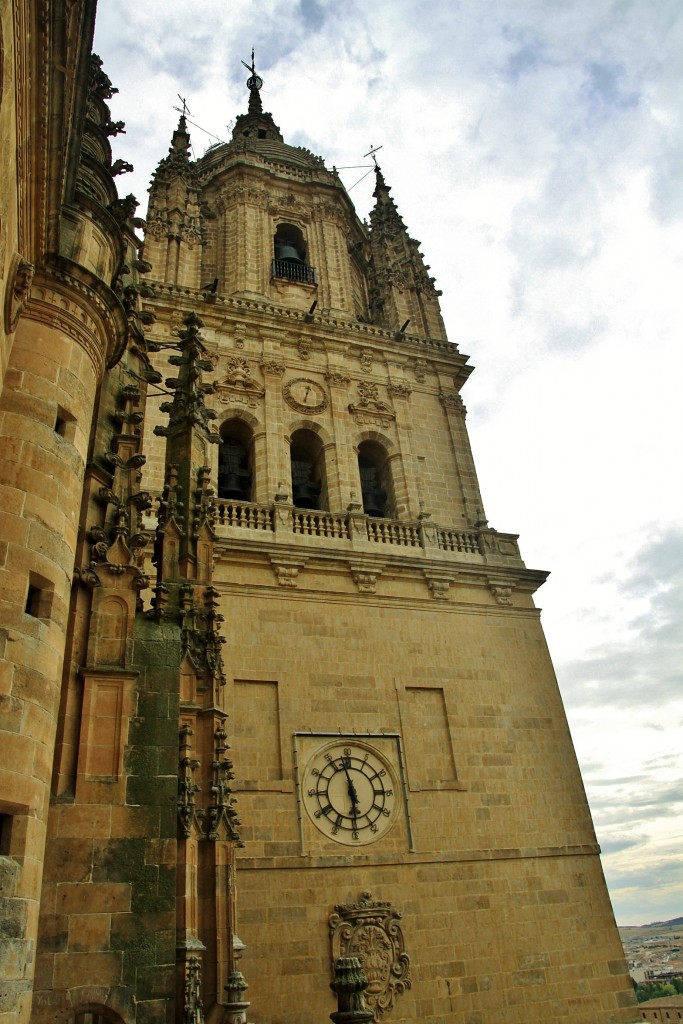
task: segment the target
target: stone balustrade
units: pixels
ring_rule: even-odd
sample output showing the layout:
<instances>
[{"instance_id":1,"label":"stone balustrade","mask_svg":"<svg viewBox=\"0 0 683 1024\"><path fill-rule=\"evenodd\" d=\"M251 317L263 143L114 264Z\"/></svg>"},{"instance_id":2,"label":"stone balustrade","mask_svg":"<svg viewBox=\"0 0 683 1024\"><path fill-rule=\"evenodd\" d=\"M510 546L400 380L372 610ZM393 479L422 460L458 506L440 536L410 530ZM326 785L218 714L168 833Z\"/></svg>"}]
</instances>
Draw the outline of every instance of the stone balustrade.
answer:
<instances>
[{"instance_id":1,"label":"stone balustrade","mask_svg":"<svg viewBox=\"0 0 683 1024\"><path fill-rule=\"evenodd\" d=\"M237 530L269 536L273 540L287 539L291 535L336 543L340 542L369 549L378 546L421 551L437 557L442 553L450 553L470 559L510 559L521 564L516 535L499 533L488 527L464 530L432 524L429 515L423 515L416 521L405 521L373 517L353 509L344 513L301 509L280 501L269 505L219 498L216 503L217 540L234 537Z\"/></svg>"}]
</instances>

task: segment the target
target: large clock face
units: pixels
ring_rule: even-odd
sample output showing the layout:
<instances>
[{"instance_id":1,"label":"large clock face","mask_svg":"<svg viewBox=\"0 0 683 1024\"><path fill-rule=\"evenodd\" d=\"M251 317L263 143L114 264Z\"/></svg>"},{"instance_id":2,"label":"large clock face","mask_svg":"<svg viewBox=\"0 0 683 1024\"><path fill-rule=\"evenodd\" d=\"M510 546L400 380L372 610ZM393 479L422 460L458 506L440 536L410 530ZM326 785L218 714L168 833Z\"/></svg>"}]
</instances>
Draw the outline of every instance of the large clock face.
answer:
<instances>
[{"instance_id":1,"label":"large clock face","mask_svg":"<svg viewBox=\"0 0 683 1024\"><path fill-rule=\"evenodd\" d=\"M398 805L396 780L390 765L379 752L369 744L347 737L329 744L318 750L309 761L303 779L303 801L312 822L325 836L343 844L356 846L373 842L387 833L394 823Z\"/></svg>"},{"instance_id":2,"label":"large clock face","mask_svg":"<svg viewBox=\"0 0 683 1024\"><path fill-rule=\"evenodd\" d=\"M283 395L288 404L298 412L321 413L327 406L327 396L323 387L317 381L306 378L296 378L287 382L283 388Z\"/></svg>"}]
</instances>

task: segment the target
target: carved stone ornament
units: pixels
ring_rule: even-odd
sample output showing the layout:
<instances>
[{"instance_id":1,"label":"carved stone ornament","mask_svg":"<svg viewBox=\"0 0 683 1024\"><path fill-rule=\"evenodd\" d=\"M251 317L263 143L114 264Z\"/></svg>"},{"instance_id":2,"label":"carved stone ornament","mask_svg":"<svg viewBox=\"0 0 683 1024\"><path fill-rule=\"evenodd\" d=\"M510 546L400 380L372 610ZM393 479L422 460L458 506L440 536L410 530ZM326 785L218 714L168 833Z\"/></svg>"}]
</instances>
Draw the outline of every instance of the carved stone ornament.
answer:
<instances>
[{"instance_id":1,"label":"carved stone ornament","mask_svg":"<svg viewBox=\"0 0 683 1024\"><path fill-rule=\"evenodd\" d=\"M387 902L375 901L369 892L362 892L357 904L337 905L329 918L331 949L331 961L333 969L339 957L357 957L368 983L364 993L366 1002L376 1021L392 1009L396 998L411 986L410 969L410 958L405 952L403 934L399 922L402 915Z\"/></svg>"},{"instance_id":2,"label":"carved stone ornament","mask_svg":"<svg viewBox=\"0 0 683 1024\"><path fill-rule=\"evenodd\" d=\"M424 359L415 359L414 372L416 380L420 383L424 383L426 379L427 363Z\"/></svg>"},{"instance_id":3,"label":"carved stone ornament","mask_svg":"<svg viewBox=\"0 0 683 1024\"><path fill-rule=\"evenodd\" d=\"M376 594L376 589L377 579L378 573L374 573L353 569L352 574L359 593Z\"/></svg>"},{"instance_id":4,"label":"carved stone ornament","mask_svg":"<svg viewBox=\"0 0 683 1024\"><path fill-rule=\"evenodd\" d=\"M305 361L309 361L311 354L311 346L309 341L302 336L297 343L297 348L300 358Z\"/></svg>"},{"instance_id":5,"label":"carved stone ornament","mask_svg":"<svg viewBox=\"0 0 683 1024\"><path fill-rule=\"evenodd\" d=\"M373 353L372 349L365 348L361 350L359 357L361 368L364 372L370 372L373 365Z\"/></svg>"},{"instance_id":6,"label":"carved stone ornament","mask_svg":"<svg viewBox=\"0 0 683 1024\"><path fill-rule=\"evenodd\" d=\"M263 396L266 390L252 379L252 370L247 360L239 356L233 356L228 359L226 376L216 386L216 391L221 402L225 403L234 402L254 407Z\"/></svg>"},{"instance_id":7,"label":"carved stone ornament","mask_svg":"<svg viewBox=\"0 0 683 1024\"><path fill-rule=\"evenodd\" d=\"M305 563L301 561L296 562L282 559L271 556L270 560L273 571L279 585L288 588L297 588L297 580L300 570L304 568Z\"/></svg>"},{"instance_id":8,"label":"carved stone ornament","mask_svg":"<svg viewBox=\"0 0 683 1024\"><path fill-rule=\"evenodd\" d=\"M405 399L409 398L412 392L412 388L408 384L401 382L393 382L388 385L388 393L393 398L397 397Z\"/></svg>"},{"instance_id":9,"label":"carved stone ornament","mask_svg":"<svg viewBox=\"0 0 683 1024\"><path fill-rule=\"evenodd\" d=\"M180 310L174 309L171 314L169 325L169 331L172 336L178 336L183 327L184 321L183 312Z\"/></svg>"},{"instance_id":10,"label":"carved stone ornament","mask_svg":"<svg viewBox=\"0 0 683 1024\"><path fill-rule=\"evenodd\" d=\"M261 368L264 375L269 375L281 377L285 371L285 364L281 361L277 359L268 359L261 362Z\"/></svg>"},{"instance_id":11,"label":"carved stone ornament","mask_svg":"<svg viewBox=\"0 0 683 1024\"><path fill-rule=\"evenodd\" d=\"M20 317L28 302L34 273L34 265L15 252L12 260L8 277L8 284L5 301L5 327L8 334L14 333Z\"/></svg>"},{"instance_id":12,"label":"carved stone ornament","mask_svg":"<svg viewBox=\"0 0 683 1024\"><path fill-rule=\"evenodd\" d=\"M459 411L464 415L466 411L461 395L458 393L451 393L440 391L439 396L441 402L445 409L448 410Z\"/></svg>"},{"instance_id":13,"label":"carved stone ornament","mask_svg":"<svg viewBox=\"0 0 683 1024\"><path fill-rule=\"evenodd\" d=\"M394 413L387 404L379 398L378 386L375 382L363 381L358 384L359 401L349 404L349 410L357 424L372 424L386 426L396 418Z\"/></svg>"},{"instance_id":14,"label":"carved stone ornament","mask_svg":"<svg viewBox=\"0 0 683 1024\"><path fill-rule=\"evenodd\" d=\"M350 377L343 373L334 371L327 371L325 374L325 378L330 385L340 387L348 387L350 381Z\"/></svg>"},{"instance_id":15,"label":"carved stone ornament","mask_svg":"<svg viewBox=\"0 0 683 1024\"><path fill-rule=\"evenodd\" d=\"M489 588L498 605L503 606L513 606L512 595L514 587L514 582L510 580L488 580Z\"/></svg>"},{"instance_id":16,"label":"carved stone ornament","mask_svg":"<svg viewBox=\"0 0 683 1024\"><path fill-rule=\"evenodd\" d=\"M448 600L448 593L450 586L450 580L445 579L433 578L427 577L427 583L432 596L435 600Z\"/></svg>"}]
</instances>

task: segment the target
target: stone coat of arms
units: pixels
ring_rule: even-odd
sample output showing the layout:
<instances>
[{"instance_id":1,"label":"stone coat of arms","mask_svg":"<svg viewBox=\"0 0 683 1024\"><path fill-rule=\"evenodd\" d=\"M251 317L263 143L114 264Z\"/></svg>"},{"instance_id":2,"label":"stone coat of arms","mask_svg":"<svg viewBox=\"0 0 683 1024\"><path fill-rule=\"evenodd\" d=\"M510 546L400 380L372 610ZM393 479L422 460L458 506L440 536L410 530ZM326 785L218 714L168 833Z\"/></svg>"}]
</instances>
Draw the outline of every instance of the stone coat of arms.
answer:
<instances>
[{"instance_id":1,"label":"stone coat of arms","mask_svg":"<svg viewBox=\"0 0 683 1024\"><path fill-rule=\"evenodd\" d=\"M369 892L363 892L357 903L337 906L329 918L332 966L341 957L357 957L368 982L364 995L366 1003L373 1012L376 1021L392 1009L396 997L411 986L409 957L405 951L402 929L399 923L401 915L389 902L375 901Z\"/></svg>"}]
</instances>

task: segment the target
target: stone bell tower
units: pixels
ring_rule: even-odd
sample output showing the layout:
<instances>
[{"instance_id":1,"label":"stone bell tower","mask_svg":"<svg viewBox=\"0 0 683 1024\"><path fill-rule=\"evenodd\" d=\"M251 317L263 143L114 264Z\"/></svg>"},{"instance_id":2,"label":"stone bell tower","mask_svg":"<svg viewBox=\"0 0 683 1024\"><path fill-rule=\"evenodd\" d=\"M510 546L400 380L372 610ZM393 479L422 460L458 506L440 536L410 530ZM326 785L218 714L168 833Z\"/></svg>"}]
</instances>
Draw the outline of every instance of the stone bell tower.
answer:
<instances>
[{"instance_id":1,"label":"stone bell tower","mask_svg":"<svg viewBox=\"0 0 683 1024\"><path fill-rule=\"evenodd\" d=\"M206 397L218 439L199 454L216 486L216 512L211 524L211 604L223 617L225 684L214 693L216 708L229 712L243 845L236 858L239 929L254 1018L295 1024L325 1020L335 1007L329 987L336 958L359 958L368 982L364 997L375 1018L505 1024L626 1022L633 999L567 723L533 597L547 574L525 567L515 536L488 526L470 448L461 393L471 372L467 357L446 337L437 291L416 241L410 237L379 167L369 228L360 222L336 173L308 150L288 145L260 99L261 81L251 66L248 112L237 118L231 140L192 160L183 116L152 182L143 259L152 266L140 291L156 368L165 376L164 347L185 337L187 317L197 315L215 387ZM148 400L141 485L170 509L174 483ZM192 687L181 695L188 715L202 716ZM182 564L182 542L171 545L171 517L163 543Z\"/></svg>"}]
</instances>

